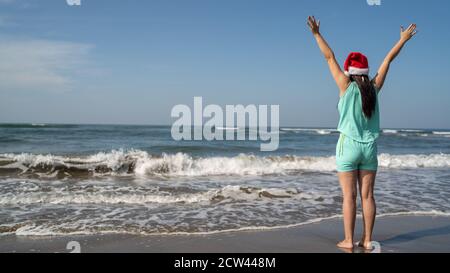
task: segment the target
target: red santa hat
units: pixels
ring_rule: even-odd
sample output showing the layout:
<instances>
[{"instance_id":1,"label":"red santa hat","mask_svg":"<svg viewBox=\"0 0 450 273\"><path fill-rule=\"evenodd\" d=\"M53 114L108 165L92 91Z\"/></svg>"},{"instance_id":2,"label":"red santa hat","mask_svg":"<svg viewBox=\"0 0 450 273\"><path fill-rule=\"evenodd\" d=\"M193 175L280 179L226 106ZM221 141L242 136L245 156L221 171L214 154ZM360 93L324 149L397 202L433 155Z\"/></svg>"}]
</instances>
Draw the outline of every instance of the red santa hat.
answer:
<instances>
[{"instance_id":1,"label":"red santa hat","mask_svg":"<svg viewBox=\"0 0 450 273\"><path fill-rule=\"evenodd\" d=\"M369 66L367 57L361 53L357 52L351 52L345 62L344 67L344 72L347 76L354 75L369 75Z\"/></svg>"}]
</instances>

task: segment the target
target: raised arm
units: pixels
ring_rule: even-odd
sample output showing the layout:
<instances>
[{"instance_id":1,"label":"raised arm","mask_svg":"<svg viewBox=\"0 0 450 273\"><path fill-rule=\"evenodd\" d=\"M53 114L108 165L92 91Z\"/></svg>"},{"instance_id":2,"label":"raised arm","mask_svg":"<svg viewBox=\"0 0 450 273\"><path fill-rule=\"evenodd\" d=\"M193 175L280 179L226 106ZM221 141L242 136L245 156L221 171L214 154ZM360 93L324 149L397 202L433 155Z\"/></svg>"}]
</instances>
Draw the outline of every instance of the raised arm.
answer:
<instances>
[{"instance_id":1,"label":"raised arm","mask_svg":"<svg viewBox=\"0 0 450 273\"><path fill-rule=\"evenodd\" d=\"M350 80L344 73L336 60L334 53L320 33L320 21L318 21L313 17L309 16L308 19L308 24L316 40L318 45L324 56L329 66L332 75L340 91L341 97L345 92L350 82Z\"/></svg>"},{"instance_id":2,"label":"raised arm","mask_svg":"<svg viewBox=\"0 0 450 273\"><path fill-rule=\"evenodd\" d=\"M417 32L416 28L416 24L411 24L405 31L403 27L401 27L401 32L400 39L397 43L391 50L385 58L379 69L377 74L373 80L374 84L378 90L381 90L383 86L389 70L390 65L399 54L404 46Z\"/></svg>"}]
</instances>

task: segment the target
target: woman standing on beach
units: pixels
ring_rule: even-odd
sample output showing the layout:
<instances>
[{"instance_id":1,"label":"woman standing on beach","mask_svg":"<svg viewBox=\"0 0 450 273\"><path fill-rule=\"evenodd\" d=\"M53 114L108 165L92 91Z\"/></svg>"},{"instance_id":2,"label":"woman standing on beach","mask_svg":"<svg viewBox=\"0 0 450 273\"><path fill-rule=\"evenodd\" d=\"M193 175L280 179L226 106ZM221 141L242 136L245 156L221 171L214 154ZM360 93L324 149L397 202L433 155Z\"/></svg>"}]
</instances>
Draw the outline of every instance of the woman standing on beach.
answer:
<instances>
[{"instance_id":1,"label":"woman standing on beach","mask_svg":"<svg viewBox=\"0 0 450 273\"><path fill-rule=\"evenodd\" d=\"M341 248L352 249L354 245L354 233L356 213L357 183L359 188L363 213L363 222L364 228L362 238L358 246L371 249L372 234L376 215L376 206L373 192L378 165L377 152L377 140L380 130L378 100L378 94L382 88L391 63L397 56L405 44L417 33L415 24L410 25L405 31L402 26L399 41L388 54L380 67L376 76L370 81L369 76L369 67L367 58L363 54L354 52L350 54L345 62L343 72L336 60L334 53L320 33L320 22L313 17L308 17L308 24L327 62L340 91L340 98L338 106L340 117L338 129L340 136L336 150L336 156L338 175L343 194L343 210L345 239L336 246Z\"/></svg>"}]
</instances>

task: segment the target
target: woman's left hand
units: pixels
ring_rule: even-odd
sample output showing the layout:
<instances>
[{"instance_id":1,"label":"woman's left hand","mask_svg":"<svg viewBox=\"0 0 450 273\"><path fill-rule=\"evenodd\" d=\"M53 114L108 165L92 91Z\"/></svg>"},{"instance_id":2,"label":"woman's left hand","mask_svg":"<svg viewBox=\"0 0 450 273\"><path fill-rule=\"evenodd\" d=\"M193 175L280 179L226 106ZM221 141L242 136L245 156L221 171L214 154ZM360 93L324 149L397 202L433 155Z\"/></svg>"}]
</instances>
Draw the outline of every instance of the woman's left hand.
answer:
<instances>
[{"instance_id":1,"label":"woman's left hand","mask_svg":"<svg viewBox=\"0 0 450 273\"><path fill-rule=\"evenodd\" d=\"M402 25L401 30L401 35L400 33L401 39L402 41L406 42L408 41L418 33L416 24L412 24L405 30Z\"/></svg>"}]
</instances>

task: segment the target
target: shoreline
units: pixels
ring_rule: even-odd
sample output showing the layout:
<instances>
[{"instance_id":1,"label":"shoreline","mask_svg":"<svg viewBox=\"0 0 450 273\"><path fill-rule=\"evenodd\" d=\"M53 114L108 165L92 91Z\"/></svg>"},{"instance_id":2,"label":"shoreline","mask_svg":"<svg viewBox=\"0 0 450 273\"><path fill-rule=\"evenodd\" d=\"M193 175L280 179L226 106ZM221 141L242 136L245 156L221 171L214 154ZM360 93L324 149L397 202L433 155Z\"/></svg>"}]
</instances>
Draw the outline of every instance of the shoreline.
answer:
<instances>
[{"instance_id":1,"label":"shoreline","mask_svg":"<svg viewBox=\"0 0 450 273\"><path fill-rule=\"evenodd\" d=\"M255 230L224 232L204 235L195 234L187 235L140 235L118 234L33 237L10 235L0 236L0 253L64 253L71 252L65 248L70 241L80 242L81 252L92 253L102 252L149 253L310 253L345 253L334 245L343 237L342 218L336 218L294 227L286 227L267 230ZM450 217L440 216L398 215L400 216L384 216L377 218L374 235L374 240L381 243L381 253L412 253L416 252L435 253L450 253ZM361 232L361 219L358 217L355 232L355 239L359 239ZM364 252L360 249L356 248L354 252Z\"/></svg>"}]
</instances>

